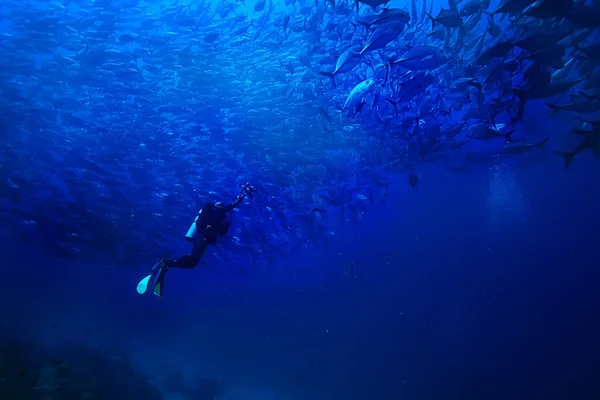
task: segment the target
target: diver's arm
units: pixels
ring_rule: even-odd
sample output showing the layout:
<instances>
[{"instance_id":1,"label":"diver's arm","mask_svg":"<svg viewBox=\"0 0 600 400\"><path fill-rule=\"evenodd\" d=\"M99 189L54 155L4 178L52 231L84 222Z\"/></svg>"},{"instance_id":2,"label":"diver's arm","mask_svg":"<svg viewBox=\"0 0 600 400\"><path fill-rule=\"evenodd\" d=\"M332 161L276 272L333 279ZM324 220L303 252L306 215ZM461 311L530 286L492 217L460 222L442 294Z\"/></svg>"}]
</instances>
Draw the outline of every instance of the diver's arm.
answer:
<instances>
[{"instance_id":1,"label":"diver's arm","mask_svg":"<svg viewBox=\"0 0 600 400\"><path fill-rule=\"evenodd\" d=\"M227 213L231 211L238 206L239 206L246 196L253 197L254 190L255 190L253 186L252 186L248 183L246 183L243 187L242 191L241 192L232 203L231 203L225 207L225 212Z\"/></svg>"},{"instance_id":2,"label":"diver's arm","mask_svg":"<svg viewBox=\"0 0 600 400\"><path fill-rule=\"evenodd\" d=\"M239 195L238 195L234 201L225 207L225 212L227 213L238 207L244 199L246 195L247 194L243 193Z\"/></svg>"}]
</instances>

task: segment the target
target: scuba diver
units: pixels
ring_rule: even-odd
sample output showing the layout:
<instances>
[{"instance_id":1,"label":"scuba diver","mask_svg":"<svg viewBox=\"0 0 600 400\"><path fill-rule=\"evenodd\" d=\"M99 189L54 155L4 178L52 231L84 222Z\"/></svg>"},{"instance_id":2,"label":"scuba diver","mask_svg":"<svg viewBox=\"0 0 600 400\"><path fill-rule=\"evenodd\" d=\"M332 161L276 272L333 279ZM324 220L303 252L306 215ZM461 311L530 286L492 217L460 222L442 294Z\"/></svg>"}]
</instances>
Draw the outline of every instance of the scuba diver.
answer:
<instances>
[{"instance_id":1,"label":"scuba diver","mask_svg":"<svg viewBox=\"0 0 600 400\"><path fill-rule=\"evenodd\" d=\"M247 182L242 188L241 192L232 203L226 205L219 201L208 202L204 206L198 213L194 221L190 227L185 237L189 242L193 243L193 248L191 254L180 257L174 260L162 259L149 271L148 275L139 282L137 288L138 294L144 294L149 286L151 286L154 294L163 298L163 293L164 279L167 272L170 268L178 268L193 269L198 263L208 247L216 243L218 236L222 236L226 235L231 224L231 219L228 213L238 206L243 201L246 196L252 199L255 189Z\"/></svg>"}]
</instances>

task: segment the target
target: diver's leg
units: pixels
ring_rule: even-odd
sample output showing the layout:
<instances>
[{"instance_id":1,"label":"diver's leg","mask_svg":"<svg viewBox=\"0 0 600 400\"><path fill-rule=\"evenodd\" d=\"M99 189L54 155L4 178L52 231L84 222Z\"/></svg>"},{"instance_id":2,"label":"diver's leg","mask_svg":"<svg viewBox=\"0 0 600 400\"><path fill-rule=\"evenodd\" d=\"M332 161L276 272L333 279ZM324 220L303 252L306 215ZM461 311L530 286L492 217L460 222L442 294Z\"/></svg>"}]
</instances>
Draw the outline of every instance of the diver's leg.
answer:
<instances>
[{"instance_id":1,"label":"diver's leg","mask_svg":"<svg viewBox=\"0 0 600 400\"><path fill-rule=\"evenodd\" d=\"M182 268L187 269L191 269L195 267L198 263L202 257L207 247L206 241L201 239L194 241L193 249L191 254L183 256L173 261L171 261L169 267Z\"/></svg>"},{"instance_id":2,"label":"diver's leg","mask_svg":"<svg viewBox=\"0 0 600 400\"><path fill-rule=\"evenodd\" d=\"M191 254L183 256L175 260L161 259L150 271L147 276L140 281L137 287L138 294L144 294L149 286L151 286L155 295L163 298L164 279L168 270L173 267L178 268L191 269L195 267L203 255L207 247L206 241L201 238L194 241L193 249Z\"/></svg>"},{"instance_id":3,"label":"diver's leg","mask_svg":"<svg viewBox=\"0 0 600 400\"><path fill-rule=\"evenodd\" d=\"M200 242L199 241L194 243L193 251L190 255L186 255L172 261L164 259L160 262L156 278L153 285L153 293L163 299L164 279L168 270L173 267L178 268L191 269L196 266L207 248L203 245L204 241Z\"/></svg>"}]
</instances>

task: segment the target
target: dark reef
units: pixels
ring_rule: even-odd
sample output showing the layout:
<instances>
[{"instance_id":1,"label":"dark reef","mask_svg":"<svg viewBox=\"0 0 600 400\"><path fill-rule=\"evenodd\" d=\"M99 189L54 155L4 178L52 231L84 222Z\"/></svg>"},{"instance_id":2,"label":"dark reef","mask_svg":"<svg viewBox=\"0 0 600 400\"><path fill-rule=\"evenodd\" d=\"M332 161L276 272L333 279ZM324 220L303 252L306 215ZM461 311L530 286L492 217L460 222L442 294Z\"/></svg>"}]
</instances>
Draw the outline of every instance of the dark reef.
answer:
<instances>
[{"instance_id":1,"label":"dark reef","mask_svg":"<svg viewBox=\"0 0 600 400\"><path fill-rule=\"evenodd\" d=\"M0 346L0 399L17 400L110 400L131 399L160 400L164 397L157 388L149 383L142 375L135 370L127 356L118 352L87 347L74 343L67 343L54 350L44 350L35 344L16 341L4 341Z\"/></svg>"}]
</instances>

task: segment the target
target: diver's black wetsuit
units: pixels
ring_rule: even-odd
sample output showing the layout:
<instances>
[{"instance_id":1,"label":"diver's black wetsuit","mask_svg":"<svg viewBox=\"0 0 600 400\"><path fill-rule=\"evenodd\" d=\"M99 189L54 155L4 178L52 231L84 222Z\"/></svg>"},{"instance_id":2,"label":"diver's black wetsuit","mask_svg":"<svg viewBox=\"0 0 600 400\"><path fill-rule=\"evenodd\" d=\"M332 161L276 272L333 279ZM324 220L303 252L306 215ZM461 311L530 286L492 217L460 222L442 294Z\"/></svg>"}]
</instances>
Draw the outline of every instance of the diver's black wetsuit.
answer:
<instances>
[{"instance_id":1,"label":"diver's black wetsuit","mask_svg":"<svg viewBox=\"0 0 600 400\"><path fill-rule=\"evenodd\" d=\"M193 239L193 248L191 254L183 256L167 264L170 267L192 269L197 265L207 248L207 247L216 243L218 236L222 236L226 235L231 224L231 220L228 217L228 213L238 206L244 200L245 193L236 198L233 202L228 205L223 205L219 206L219 203L207 203L203 208L196 222L196 226L197 232Z\"/></svg>"},{"instance_id":2,"label":"diver's black wetsuit","mask_svg":"<svg viewBox=\"0 0 600 400\"><path fill-rule=\"evenodd\" d=\"M228 205L218 202L210 202L205 205L199 214L196 220L196 231L193 237L193 249L191 254L183 256L175 260L162 259L152 268L147 276L139 282L137 290L141 294L145 293L148 287L152 287L154 294L162 298L163 296L164 281L167 271L173 267L178 268L192 269L198 264L208 246L215 244L219 236L224 236L228 231L232 221L228 217L228 213L238 206L242 202L246 196L253 198L254 189L248 182L234 201Z\"/></svg>"}]
</instances>

